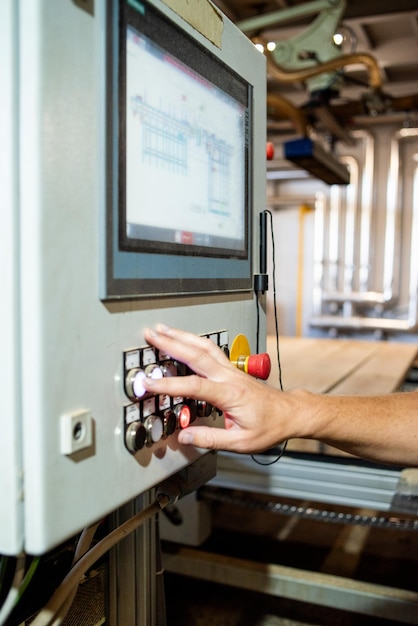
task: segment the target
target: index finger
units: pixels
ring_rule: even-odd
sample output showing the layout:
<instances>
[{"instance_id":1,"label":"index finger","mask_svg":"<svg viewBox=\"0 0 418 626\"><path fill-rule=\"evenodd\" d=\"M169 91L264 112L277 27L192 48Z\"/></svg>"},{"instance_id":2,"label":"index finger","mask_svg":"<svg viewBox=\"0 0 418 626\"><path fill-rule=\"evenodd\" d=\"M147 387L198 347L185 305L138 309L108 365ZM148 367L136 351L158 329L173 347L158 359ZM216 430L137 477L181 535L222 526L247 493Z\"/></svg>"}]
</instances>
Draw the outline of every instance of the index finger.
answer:
<instances>
[{"instance_id":1,"label":"index finger","mask_svg":"<svg viewBox=\"0 0 418 626\"><path fill-rule=\"evenodd\" d=\"M154 329L145 329L144 334L146 341L171 357L184 363L192 369L195 373L205 377L210 377L216 380L219 376L219 365L233 367L229 360L219 347L214 344L212 340L181 330L168 327L164 325L157 325Z\"/></svg>"}]
</instances>

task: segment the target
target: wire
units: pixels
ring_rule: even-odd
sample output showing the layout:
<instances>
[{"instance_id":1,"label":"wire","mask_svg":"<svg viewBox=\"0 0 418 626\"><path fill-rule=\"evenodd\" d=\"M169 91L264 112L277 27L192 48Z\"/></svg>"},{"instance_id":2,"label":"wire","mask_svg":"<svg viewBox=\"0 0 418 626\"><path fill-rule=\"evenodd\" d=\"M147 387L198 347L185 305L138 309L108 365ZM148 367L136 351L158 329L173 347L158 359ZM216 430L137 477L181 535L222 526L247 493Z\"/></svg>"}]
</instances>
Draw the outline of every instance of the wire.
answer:
<instances>
[{"instance_id":1,"label":"wire","mask_svg":"<svg viewBox=\"0 0 418 626\"><path fill-rule=\"evenodd\" d=\"M6 572L9 560L7 556L3 555L1 555L0 560L0 597L3 589L3 585Z\"/></svg>"},{"instance_id":2,"label":"wire","mask_svg":"<svg viewBox=\"0 0 418 626\"><path fill-rule=\"evenodd\" d=\"M276 267L275 242L273 226L273 216L270 210L265 210L264 213L269 216L272 253L272 271L273 293L273 305L275 325L276 353L277 363L278 367L279 385L281 391L284 391L282 379L282 371L280 355L279 329L277 307L276 278ZM280 460L286 449L288 441L287 439L282 445L278 454L274 460L264 463L260 461L253 455L250 456L257 464L265 466L271 465ZM256 296L257 316L257 351L258 353L259 337L259 295L258 292Z\"/></svg>"},{"instance_id":3,"label":"wire","mask_svg":"<svg viewBox=\"0 0 418 626\"><path fill-rule=\"evenodd\" d=\"M0 626L3 626L6 622L12 611L18 598L19 594L19 589L22 583L22 580L24 576L25 566L25 556L19 556L16 562L16 566L12 584L3 604L0 611Z\"/></svg>"},{"instance_id":4,"label":"wire","mask_svg":"<svg viewBox=\"0 0 418 626\"><path fill-rule=\"evenodd\" d=\"M86 553L90 547L96 532L101 523L101 520L87 527L83 530L77 543L72 563L73 567ZM71 607L78 590L79 584L78 582L74 587L74 588L60 608L57 613L52 626L59 626L65 618Z\"/></svg>"},{"instance_id":5,"label":"wire","mask_svg":"<svg viewBox=\"0 0 418 626\"><path fill-rule=\"evenodd\" d=\"M275 242L273 226L273 217L271 211L267 210L264 212L269 215L270 219L271 240L272 250L272 265L273 295L273 303L275 326L276 349L277 353L277 359L279 378L279 384L281 391L283 391L282 372L280 357L279 336L279 327L278 322L277 303L276 280L276 265Z\"/></svg>"},{"instance_id":6,"label":"wire","mask_svg":"<svg viewBox=\"0 0 418 626\"><path fill-rule=\"evenodd\" d=\"M69 572L46 605L41 611L30 626L51 626L54 622L55 617L81 578L89 568L111 548L139 527L147 520L170 503L170 498L166 496L162 495L142 511L122 524L103 539L81 557Z\"/></svg>"},{"instance_id":7,"label":"wire","mask_svg":"<svg viewBox=\"0 0 418 626\"><path fill-rule=\"evenodd\" d=\"M29 567L23 579L18 591L18 595L16 599L15 606L19 602L23 594L28 586L32 580L36 572L42 558L38 556L33 558Z\"/></svg>"},{"instance_id":8,"label":"wire","mask_svg":"<svg viewBox=\"0 0 418 626\"><path fill-rule=\"evenodd\" d=\"M258 355L259 351L259 345L260 325L260 306L259 293L257 290L256 295L256 352Z\"/></svg>"}]
</instances>

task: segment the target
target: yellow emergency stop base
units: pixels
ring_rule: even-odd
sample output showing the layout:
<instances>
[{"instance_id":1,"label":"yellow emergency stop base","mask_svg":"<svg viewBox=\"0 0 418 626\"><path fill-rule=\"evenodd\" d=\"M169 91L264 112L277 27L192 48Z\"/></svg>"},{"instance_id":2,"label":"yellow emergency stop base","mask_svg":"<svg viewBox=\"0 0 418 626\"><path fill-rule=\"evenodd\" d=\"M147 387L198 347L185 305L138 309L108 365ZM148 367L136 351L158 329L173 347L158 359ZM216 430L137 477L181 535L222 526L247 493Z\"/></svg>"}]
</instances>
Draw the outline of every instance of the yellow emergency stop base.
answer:
<instances>
[{"instance_id":1,"label":"yellow emergency stop base","mask_svg":"<svg viewBox=\"0 0 418 626\"><path fill-rule=\"evenodd\" d=\"M248 340L246 336L242 334L238 334L234 339L231 345L230 354L230 361L237 367L242 370L247 371L245 365L250 355L250 345Z\"/></svg>"}]
</instances>

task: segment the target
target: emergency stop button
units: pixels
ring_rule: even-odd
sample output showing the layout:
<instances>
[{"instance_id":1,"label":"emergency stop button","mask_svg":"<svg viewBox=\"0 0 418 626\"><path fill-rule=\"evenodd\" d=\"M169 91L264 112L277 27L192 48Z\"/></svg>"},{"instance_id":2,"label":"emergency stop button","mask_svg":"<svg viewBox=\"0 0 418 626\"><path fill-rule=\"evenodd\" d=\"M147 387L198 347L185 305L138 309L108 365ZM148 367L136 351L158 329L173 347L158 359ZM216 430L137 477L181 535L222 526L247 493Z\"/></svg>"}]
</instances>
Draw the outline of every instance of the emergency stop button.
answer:
<instances>
[{"instance_id":1,"label":"emergency stop button","mask_svg":"<svg viewBox=\"0 0 418 626\"><path fill-rule=\"evenodd\" d=\"M254 354L249 356L247 362L247 372L252 376L263 380L267 380L270 374L271 370L271 362L269 354L265 353L260 354Z\"/></svg>"},{"instance_id":2,"label":"emergency stop button","mask_svg":"<svg viewBox=\"0 0 418 626\"><path fill-rule=\"evenodd\" d=\"M271 371L271 363L269 355L267 353L251 354L249 342L245 335L239 334L234 339L231 346L230 359L233 364L239 369L255 377L263 380L267 380Z\"/></svg>"}]
</instances>

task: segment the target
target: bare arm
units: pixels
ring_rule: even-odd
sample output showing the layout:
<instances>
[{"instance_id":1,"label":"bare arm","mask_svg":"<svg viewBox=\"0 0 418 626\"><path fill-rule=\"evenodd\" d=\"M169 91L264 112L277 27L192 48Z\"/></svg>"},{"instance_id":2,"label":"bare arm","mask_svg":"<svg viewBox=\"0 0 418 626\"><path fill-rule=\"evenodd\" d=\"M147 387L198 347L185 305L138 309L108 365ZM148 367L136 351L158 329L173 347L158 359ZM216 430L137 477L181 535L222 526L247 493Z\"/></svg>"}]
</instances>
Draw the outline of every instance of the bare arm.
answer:
<instances>
[{"instance_id":1,"label":"bare arm","mask_svg":"<svg viewBox=\"0 0 418 626\"><path fill-rule=\"evenodd\" d=\"M192 376L154 380L148 379L145 384L151 392L190 397L197 400L206 400L223 411L225 416L225 429L218 429L202 426L193 426L179 432L179 442L205 448L245 453L261 452L291 438L315 439L370 460L407 466L418 466L418 393L399 393L375 397L333 396L314 394L304 391L281 392L239 371L211 341L183 331L160 326L153 330L146 330L145 339L174 358L187 364L196 374Z\"/></svg>"}]
</instances>

